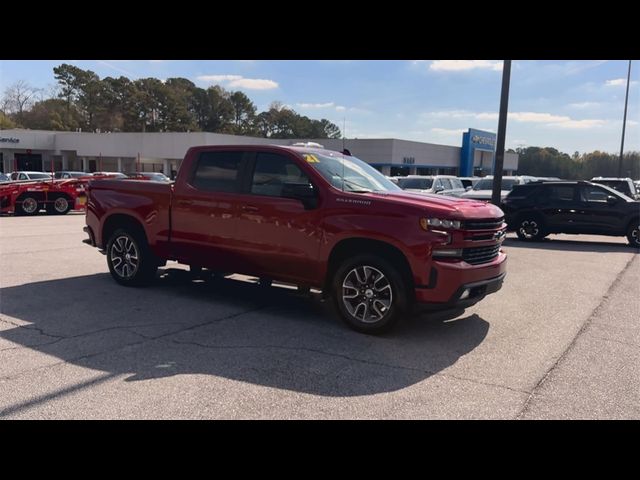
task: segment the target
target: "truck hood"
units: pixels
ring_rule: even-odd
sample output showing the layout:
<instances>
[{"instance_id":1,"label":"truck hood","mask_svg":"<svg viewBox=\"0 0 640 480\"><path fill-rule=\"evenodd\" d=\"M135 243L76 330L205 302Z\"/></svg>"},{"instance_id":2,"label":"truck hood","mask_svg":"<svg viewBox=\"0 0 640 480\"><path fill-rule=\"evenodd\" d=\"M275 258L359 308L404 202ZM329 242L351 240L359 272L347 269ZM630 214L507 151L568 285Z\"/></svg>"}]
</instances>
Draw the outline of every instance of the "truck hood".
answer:
<instances>
[{"instance_id":1,"label":"truck hood","mask_svg":"<svg viewBox=\"0 0 640 480\"><path fill-rule=\"evenodd\" d=\"M501 209L492 204L476 200L432 194L416 193L403 191L399 192L374 192L361 195L370 199L378 199L415 208L421 210L421 213L435 216L441 215L456 219L483 218L495 218L502 217L504 214Z\"/></svg>"}]
</instances>

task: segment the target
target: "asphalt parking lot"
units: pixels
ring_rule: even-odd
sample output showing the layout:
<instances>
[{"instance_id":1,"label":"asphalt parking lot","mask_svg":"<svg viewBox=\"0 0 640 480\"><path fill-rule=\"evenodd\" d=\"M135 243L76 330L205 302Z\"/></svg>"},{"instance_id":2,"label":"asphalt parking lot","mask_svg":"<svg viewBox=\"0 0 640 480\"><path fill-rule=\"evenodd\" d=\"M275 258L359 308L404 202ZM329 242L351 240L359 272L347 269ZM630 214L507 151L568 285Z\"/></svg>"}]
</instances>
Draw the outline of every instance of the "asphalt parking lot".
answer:
<instances>
[{"instance_id":1,"label":"asphalt parking lot","mask_svg":"<svg viewBox=\"0 0 640 480\"><path fill-rule=\"evenodd\" d=\"M281 287L262 289L249 281L234 278L215 281L194 280L171 262L155 286L142 289L123 288L111 280L103 254L82 243L84 215L72 214L62 217L0 217L0 418L67 419L157 418L294 419L302 418L503 419L640 418L640 260L622 237L555 235L540 244L522 244L511 233L504 244L510 260L504 288L470 309L406 319L394 332L378 338L351 332L317 296L306 297Z\"/></svg>"}]
</instances>

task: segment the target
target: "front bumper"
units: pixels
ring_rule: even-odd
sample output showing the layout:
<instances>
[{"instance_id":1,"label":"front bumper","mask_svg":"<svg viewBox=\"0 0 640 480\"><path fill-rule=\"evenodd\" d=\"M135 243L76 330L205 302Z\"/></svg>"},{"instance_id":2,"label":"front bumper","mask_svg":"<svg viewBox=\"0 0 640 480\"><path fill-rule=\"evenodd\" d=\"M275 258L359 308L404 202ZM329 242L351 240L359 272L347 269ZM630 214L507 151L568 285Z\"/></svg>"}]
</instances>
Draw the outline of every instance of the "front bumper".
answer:
<instances>
[{"instance_id":1,"label":"front bumper","mask_svg":"<svg viewBox=\"0 0 640 480\"><path fill-rule=\"evenodd\" d=\"M419 310L432 311L445 310L459 308L467 308L477 303L487 295L494 293L501 289L506 276L506 272L497 277L490 279L463 285L459 288L448 302L434 303L423 303L418 305ZM463 293L469 290L469 296L464 299L460 299Z\"/></svg>"},{"instance_id":2,"label":"front bumper","mask_svg":"<svg viewBox=\"0 0 640 480\"><path fill-rule=\"evenodd\" d=\"M488 263L476 266L472 266L463 261L455 262L434 261L432 266L431 279L429 285L419 287L415 289L415 298L418 303L429 304L435 308L465 307L476 303L487 295L500 289L506 273L507 256L501 251L495 259ZM460 299L465 289L470 289L469 298Z\"/></svg>"}]
</instances>

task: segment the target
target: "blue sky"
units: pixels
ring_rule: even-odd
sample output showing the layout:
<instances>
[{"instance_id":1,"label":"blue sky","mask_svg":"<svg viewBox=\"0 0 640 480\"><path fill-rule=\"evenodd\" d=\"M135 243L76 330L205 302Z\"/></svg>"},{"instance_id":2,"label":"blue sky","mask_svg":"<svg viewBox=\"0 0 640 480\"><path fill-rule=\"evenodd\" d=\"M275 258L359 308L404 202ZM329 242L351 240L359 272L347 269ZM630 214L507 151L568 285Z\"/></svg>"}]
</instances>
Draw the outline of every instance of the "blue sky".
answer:
<instances>
[{"instance_id":1,"label":"blue sky","mask_svg":"<svg viewBox=\"0 0 640 480\"><path fill-rule=\"evenodd\" d=\"M53 67L66 62L96 72L100 77L124 75L133 79L143 77L185 77L202 87L219 84L228 89L244 91L262 111L273 101L279 101L312 118L328 118L342 129L344 121L348 138L398 138L460 146L463 131L470 127L496 132L501 79L501 61L484 60L356 61L285 61L103 60L17 61L0 61L0 92L17 80L25 80L34 86L49 89L54 86ZM513 61L506 144L512 148L519 146L552 146L569 153L599 150L614 152L619 151L628 61ZM633 62L625 150L640 150L640 62Z\"/></svg>"}]
</instances>

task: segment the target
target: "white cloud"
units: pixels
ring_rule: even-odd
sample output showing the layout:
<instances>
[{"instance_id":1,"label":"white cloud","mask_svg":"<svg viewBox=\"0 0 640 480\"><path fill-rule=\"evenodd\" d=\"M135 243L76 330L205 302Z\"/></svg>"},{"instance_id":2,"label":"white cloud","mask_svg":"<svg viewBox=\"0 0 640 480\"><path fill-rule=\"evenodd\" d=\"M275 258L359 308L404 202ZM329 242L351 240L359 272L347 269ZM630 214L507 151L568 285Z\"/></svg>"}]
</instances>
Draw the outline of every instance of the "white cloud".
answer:
<instances>
[{"instance_id":1,"label":"white cloud","mask_svg":"<svg viewBox=\"0 0 640 480\"><path fill-rule=\"evenodd\" d=\"M334 102L328 102L324 103L297 103L297 106L304 109L316 109L331 108L335 106Z\"/></svg>"},{"instance_id":2,"label":"white cloud","mask_svg":"<svg viewBox=\"0 0 640 480\"><path fill-rule=\"evenodd\" d=\"M279 84L273 80L265 79L261 79L241 78L236 80L232 80L229 84L230 87L238 88L242 88L254 90L265 90L274 89L278 88Z\"/></svg>"},{"instance_id":3,"label":"white cloud","mask_svg":"<svg viewBox=\"0 0 640 480\"><path fill-rule=\"evenodd\" d=\"M240 75L203 75L196 77L199 80L205 82L222 82L236 80L244 78Z\"/></svg>"},{"instance_id":4,"label":"white cloud","mask_svg":"<svg viewBox=\"0 0 640 480\"><path fill-rule=\"evenodd\" d=\"M580 102L568 104L567 106L571 108L582 109L597 107L601 105L601 103L599 102L591 102L585 101L587 102Z\"/></svg>"},{"instance_id":5,"label":"white cloud","mask_svg":"<svg viewBox=\"0 0 640 480\"><path fill-rule=\"evenodd\" d=\"M336 106L336 111L345 111L346 109L346 107L341 105L337 105L339 106Z\"/></svg>"},{"instance_id":6,"label":"white cloud","mask_svg":"<svg viewBox=\"0 0 640 480\"><path fill-rule=\"evenodd\" d=\"M497 71L501 71L503 66L502 61L478 60L435 60L429 66L429 70L436 71L466 71L480 69Z\"/></svg>"},{"instance_id":7,"label":"white cloud","mask_svg":"<svg viewBox=\"0 0 640 480\"><path fill-rule=\"evenodd\" d=\"M196 77L197 80L210 83L224 83L231 88L241 88L255 90L265 90L278 88L279 84L273 80L265 79L260 79L246 78L240 75L232 75L227 74L223 75L201 75Z\"/></svg>"},{"instance_id":8,"label":"white cloud","mask_svg":"<svg viewBox=\"0 0 640 480\"><path fill-rule=\"evenodd\" d=\"M558 127L568 129L583 129L596 128L606 124L606 120L590 119L577 120L565 115L559 115L543 112L509 112L508 119L515 122L544 124L545 126ZM498 112L474 112L463 110L451 110L449 111L439 111L422 114L421 117L425 120L433 121L433 119L458 119L488 121L498 121ZM436 128L431 130L436 133L444 133L447 129Z\"/></svg>"},{"instance_id":9,"label":"white cloud","mask_svg":"<svg viewBox=\"0 0 640 480\"><path fill-rule=\"evenodd\" d=\"M588 129L600 127L608 123L604 120L594 119L574 120L571 119L560 122L555 122L547 124L552 127L557 127L567 129Z\"/></svg>"},{"instance_id":10,"label":"white cloud","mask_svg":"<svg viewBox=\"0 0 640 480\"><path fill-rule=\"evenodd\" d=\"M529 112L509 112L508 118L513 120L523 122L541 123L558 122L564 122L571 121L570 117L566 116L553 115L549 113ZM497 119L497 113L496 116Z\"/></svg>"},{"instance_id":11,"label":"white cloud","mask_svg":"<svg viewBox=\"0 0 640 480\"><path fill-rule=\"evenodd\" d=\"M166 62L166 60L149 60L150 63L161 63Z\"/></svg>"},{"instance_id":12,"label":"white cloud","mask_svg":"<svg viewBox=\"0 0 640 480\"><path fill-rule=\"evenodd\" d=\"M132 72L112 64L112 63L102 60L97 60L96 62L109 68L116 71L123 73L129 76L130 77L134 77L137 75L136 74Z\"/></svg>"},{"instance_id":13,"label":"white cloud","mask_svg":"<svg viewBox=\"0 0 640 480\"><path fill-rule=\"evenodd\" d=\"M450 136L463 134L466 130L467 129L452 129L442 128L434 127L436 128L431 128L431 132L441 135Z\"/></svg>"},{"instance_id":14,"label":"white cloud","mask_svg":"<svg viewBox=\"0 0 640 480\"><path fill-rule=\"evenodd\" d=\"M231 80L238 80L242 78L242 75L201 75L195 78L204 82L212 82L210 83L219 82L227 82Z\"/></svg>"},{"instance_id":15,"label":"white cloud","mask_svg":"<svg viewBox=\"0 0 640 480\"><path fill-rule=\"evenodd\" d=\"M624 78L617 78L619 79L606 80L605 85L606 86L626 86L626 79ZM633 80L630 83L630 85L637 85L639 81Z\"/></svg>"},{"instance_id":16,"label":"white cloud","mask_svg":"<svg viewBox=\"0 0 640 480\"><path fill-rule=\"evenodd\" d=\"M636 126L640 124L640 122L632 120L627 120L627 125L630 126Z\"/></svg>"}]
</instances>

